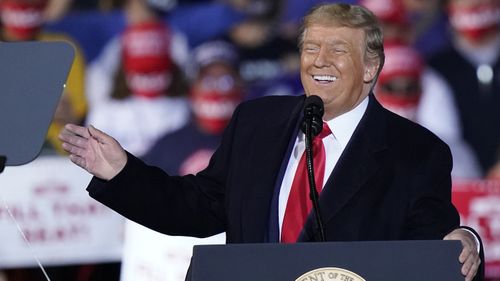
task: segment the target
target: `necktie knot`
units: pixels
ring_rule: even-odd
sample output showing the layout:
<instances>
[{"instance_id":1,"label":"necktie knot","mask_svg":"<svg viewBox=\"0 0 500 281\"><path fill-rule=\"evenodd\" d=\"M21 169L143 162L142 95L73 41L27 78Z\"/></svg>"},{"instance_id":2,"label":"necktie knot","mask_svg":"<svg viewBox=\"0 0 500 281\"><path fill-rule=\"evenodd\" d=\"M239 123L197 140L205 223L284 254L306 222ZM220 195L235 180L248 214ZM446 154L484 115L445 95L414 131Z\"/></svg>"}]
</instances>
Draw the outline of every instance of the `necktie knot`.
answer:
<instances>
[{"instance_id":1,"label":"necktie knot","mask_svg":"<svg viewBox=\"0 0 500 281\"><path fill-rule=\"evenodd\" d=\"M322 139L331 134L332 133L327 123L325 122L323 122L323 128L321 132L317 136L318 139Z\"/></svg>"}]
</instances>

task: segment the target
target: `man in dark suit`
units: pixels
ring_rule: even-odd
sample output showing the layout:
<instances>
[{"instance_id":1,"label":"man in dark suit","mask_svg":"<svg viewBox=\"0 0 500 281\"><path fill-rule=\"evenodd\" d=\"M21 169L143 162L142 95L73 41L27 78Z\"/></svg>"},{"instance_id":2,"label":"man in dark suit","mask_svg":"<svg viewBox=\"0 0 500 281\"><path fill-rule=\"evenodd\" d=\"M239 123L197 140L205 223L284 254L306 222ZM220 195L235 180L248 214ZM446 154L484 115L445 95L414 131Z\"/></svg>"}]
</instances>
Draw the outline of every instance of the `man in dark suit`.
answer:
<instances>
[{"instance_id":1,"label":"man in dark suit","mask_svg":"<svg viewBox=\"0 0 500 281\"><path fill-rule=\"evenodd\" d=\"M471 231L459 227L459 216L451 202L451 155L448 147L429 131L384 109L376 100L371 92L384 60L381 30L373 14L361 7L341 4L327 4L315 8L306 16L299 44L301 49L301 79L307 96L318 95L324 102L324 121L332 132L322 139L326 159L323 165L325 181L319 181L321 214L324 222L326 240L335 241L430 239L460 239L464 247L459 259L463 263L462 274L470 281L478 271L480 263L479 253L480 243ZM123 150L116 140L91 126L87 128L70 125L60 135L72 161L95 176L88 188L90 195L130 219L160 232L173 235L207 236L226 231L227 243L319 241L317 228L311 215L291 236L286 221L294 188L295 172L300 170L300 160L304 147L304 134L299 131L305 96L295 97L271 97L253 100L239 106L225 132L221 143L206 169L196 175L180 177L168 175L159 169L147 165Z\"/></svg>"}]
</instances>

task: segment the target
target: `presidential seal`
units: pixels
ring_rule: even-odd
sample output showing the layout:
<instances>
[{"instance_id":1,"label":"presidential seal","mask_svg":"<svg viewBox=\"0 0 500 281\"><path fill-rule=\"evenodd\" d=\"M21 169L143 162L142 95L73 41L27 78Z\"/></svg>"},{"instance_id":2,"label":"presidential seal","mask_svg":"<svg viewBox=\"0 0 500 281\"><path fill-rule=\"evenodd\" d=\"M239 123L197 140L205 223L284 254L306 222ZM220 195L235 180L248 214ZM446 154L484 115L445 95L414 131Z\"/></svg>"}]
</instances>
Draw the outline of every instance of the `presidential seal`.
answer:
<instances>
[{"instance_id":1,"label":"presidential seal","mask_svg":"<svg viewBox=\"0 0 500 281\"><path fill-rule=\"evenodd\" d=\"M299 277L294 281L309 281L313 280L322 281L366 281L365 279L355 273L352 272L345 269L333 267L327 267L323 268L319 268L308 272Z\"/></svg>"}]
</instances>

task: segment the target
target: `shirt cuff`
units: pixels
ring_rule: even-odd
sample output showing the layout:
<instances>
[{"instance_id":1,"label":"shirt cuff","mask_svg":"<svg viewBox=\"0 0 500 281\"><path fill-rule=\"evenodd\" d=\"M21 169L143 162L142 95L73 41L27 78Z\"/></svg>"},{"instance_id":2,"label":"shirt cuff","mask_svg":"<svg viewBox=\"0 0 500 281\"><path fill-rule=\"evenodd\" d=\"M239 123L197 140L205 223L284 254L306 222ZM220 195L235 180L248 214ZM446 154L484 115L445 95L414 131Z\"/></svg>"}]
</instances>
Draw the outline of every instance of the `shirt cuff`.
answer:
<instances>
[{"instance_id":1,"label":"shirt cuff","mask_svg":"<svg viewBox=\"0 0 500 281\"><path fill-rule=\"evenodd\" d=\"M478 253L480 252L480 243L479 239L474 232L466 228L460 228L463 230L467 231L472 234L472 235L474 238L476 245Z\"/></svg>"}]
</instances>

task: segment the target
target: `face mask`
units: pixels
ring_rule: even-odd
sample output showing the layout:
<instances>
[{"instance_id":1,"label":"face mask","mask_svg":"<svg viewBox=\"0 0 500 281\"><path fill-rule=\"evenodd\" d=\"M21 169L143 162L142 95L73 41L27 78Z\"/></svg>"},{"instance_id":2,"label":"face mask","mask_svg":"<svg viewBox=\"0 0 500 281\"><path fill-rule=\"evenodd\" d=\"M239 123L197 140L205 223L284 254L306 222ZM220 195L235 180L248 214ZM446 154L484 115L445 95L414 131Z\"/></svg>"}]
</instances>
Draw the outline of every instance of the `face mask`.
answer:
<instances>
[{"instance_id":1,"label":"face mask","mask_svg":"<svg viewBox=\"0 0 500 281\"><path fill-rule=\"evenodd\" d=\"M194 91L192 94L192 108L196 119L201 127L208 132L214 134L222 133L229 121L235 109L241 100L241 94L238 90L234 90L223 93L212 90L210 91Z\"/></svg>"},{"instance_id":2,"label":"face mask","mask_svg":"<svg viewBox=\"0 0 500 281\"><path fill-rule=\"evenodd\" d=\"M122 38L123 52L123 65L128 87L134 95L143 97L152 98L165 95L172 81L172 73L171 75L172 64L169 52L170 39L168 30L162 23L150 22L130 26L126 29Z\"/></svg>"},{"instance_id":3,"label":"face mask","mask_svg":"<svg viewBox=\"0 0 500 281\"><path fill-rule=\"evenodd\" d=\"M403 117L416 122L416 114L420 98L420 95L404 96L397 96L392 93L388 93L378 90L376 94L377 100L387 109Z\"/></svg>"},{"instance_id":4,"label":"face mask","mask_svg":"<svg viewBox=\"0 0 500 281\"><path fill-rule=\"evenodd\" d=\"M496 5L492 3L487 3L472 7L463 7L451 4L450 9L450 23L455 30L470 40L475 41L479 40L486 34L498 28L498 25L500 21L500 8L498 4Z\"/></svg>"},{"instance_id":5,"label":"face mask","mask_svg":"<svg viewBox=\"0 0 500 281\"><path fill-rule=\"evenodd\" d=\"M127 85L132 93L137 96L148 98L153 98L165 95L169 86L170 86L172 80L172 76L170 72L166 71L151 72L147 73L138 72L130 71L126 71L126 77Z\"/></svg>"},{"instance_id":6,"label":"face mask","mask_svg":"<svg viewBox=\"0 0 500 281\"><path fill-rule=\"evenodd\" d=\"M1 1L0 4L1 20L7 34L18 40L26 40L33 39L39 31L44 21L43 12L46 5L45 1L36 4L20 3L8 1Z\"/></svg>"}]
</instances>

